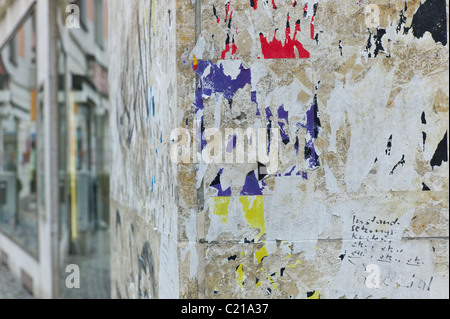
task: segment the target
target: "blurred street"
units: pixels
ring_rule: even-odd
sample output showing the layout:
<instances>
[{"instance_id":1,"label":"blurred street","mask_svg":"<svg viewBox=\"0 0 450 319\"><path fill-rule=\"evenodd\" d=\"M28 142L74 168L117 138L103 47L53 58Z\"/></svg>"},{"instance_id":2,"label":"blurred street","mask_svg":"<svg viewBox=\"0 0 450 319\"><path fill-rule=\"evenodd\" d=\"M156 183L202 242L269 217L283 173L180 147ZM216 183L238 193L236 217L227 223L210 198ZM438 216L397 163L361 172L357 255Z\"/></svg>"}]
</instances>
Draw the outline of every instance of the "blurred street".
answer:
<instances>
[{"instance_id":1,"label":"blurred street","mask_svg":"<svg viewBox=\"0 0 450 319\"><path fill-rule=\"evenodd\" d=\"M0 265L0 300L5 299L34 299L34 297L30 294L23 288L21 284L11 273L4 265Z\"/></svg>"},{"instance_id":2,"label":"blurred street","mask_svg":"<svg viewBox=\"0 0 450 319\"><path fill-rule=\"evenodd\" d=\"M109 223L111 144L110 129L108 69L109 61L108 46L108 0L42 1L30 0L12 1L0 0L0 262L4 265L0 273L0 298L30 298L22 286L22 272L25 286L35 298L66 299L106 299L110 297L110 270ZM77 265L80 288L68 288L65 283L67 265ZM26 262L31 258L35 260L30 265Z\"/></svg>"},{"instance_id":3,"label":"blurred street","mask_svg":"<svg viewBox=\"0 0 450 319\"><path fill-rule=\"evenodd\" d=\"M110 261L109 256L109 232L106 230L95 232L92 238L96 245L93 246L93 250L88 254L84 255L78 254L68 256L67 264L75 264L79 266L80 272L80 289L68 289L65 285L65 281L68 275L63 268L61 271L61 286L60 299L110 299L110 274L109 265Z\"/></svg>"}]
</instances>

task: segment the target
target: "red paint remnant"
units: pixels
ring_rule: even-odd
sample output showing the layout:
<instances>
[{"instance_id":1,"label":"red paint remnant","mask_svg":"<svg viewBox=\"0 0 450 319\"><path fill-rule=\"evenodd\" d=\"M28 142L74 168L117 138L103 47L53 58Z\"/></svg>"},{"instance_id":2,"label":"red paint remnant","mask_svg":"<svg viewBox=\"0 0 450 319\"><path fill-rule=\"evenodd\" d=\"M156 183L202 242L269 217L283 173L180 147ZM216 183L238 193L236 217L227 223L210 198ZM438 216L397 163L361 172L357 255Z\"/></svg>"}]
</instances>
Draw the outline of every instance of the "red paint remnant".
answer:
<instances>
[{"instance_id":1,"label":"red paint remnant","mask_svg":"<svg viewBox=\"0 0 450 319\"><path fill-rule=\"evenodd\" d=\"M278 9L277 8L276 3L275 5L275 0L272 0L272 5L274 10Z\"/></svg>"},{"instance_id":2,"label":"red paint remnant","mask_svg":"<svg viewBox=\"0 0 450 319\"><path fill-rule=\"evenodd\" d=\"M233 38L232 45L232 53L230 54L234 55L235 54L237 50L237 46L236 46Z\"/></svg>"},{"instance_id":3,"label":"red paint remnant","mask_svg":"<svg viewBox=\"0 0 450 319\"><path fill-rule=\"evenodd\" d=\"M226 22L228 18L230 11L230 9L231 1L229 0L225 5L226 14L225 21ZM231 15L230 18L231 20L232 13L231 11Z\"/></svg>"},{"instance_id":4,"label":"red paint remnant","mask_svg":"<svg viewBox=\"0 0 450 319\"><path fill-rule=\"evenodd\" d=\"M233 56L237 51L237 46L235 45L234 36L230 47L230 37L228 33L225 45L225 50L222 51L220 58L223 60L226 58L227 53L231 51L231 56L232 60L234 58Z\"/></svg>"},{"instance_id":5,"label":"red paint remnant","mask_svg":"<svg viewBox=\"0 0 450 319\"><path fill-rule=\"evenodd\" d=\"M312 40L316 40L315 39L314 22L316 13L318 7L318 3L315 3L313 9L313 14L310 23L310 35Z\"/></svg>"},{"instance_id":6,"label":"red paint remnant","mask_svg":"<svg viewBox=\"0 0 450 319\"><path fill-rule=\"evenodd\" d=\"M312 40L316 40L315 39L314 22L316 13L318 6L318 2L313 5L313 14L310 21L310 36ZM308 6L307 3L304 7L304 16L306 19L307 9L308 11Z\"/></svg>"},{"instance_id":7,"label":"red paint remnant","mask_svg":"<svg viewBox=\"0 0 450 319\"><path fill-rule=\"evenodd\" d=\"M258 5L258 0L250 0L250 3L254 10L256 10Z\"/></svg>"},{"instance_id":8,"label":"red paint remnant","mask_svg":"<svg viewBox=\"0 0 450 319\"><path fill-rule=\"evenodd\" d=\"M300 20L297 20L295 27L295 31L292 37L290 35L291 31L289 23L289 17L288 15L285 34L285 38L284 43L280 40L276 39L276 29L272 41L269 42L265 36L261 32L260 35L261 48L265 59L296 58L295 49L297 49L300 58L309 58L310 54L296 38L297 33L301 31L300 28Z\"/></svg>"},{"instance_id":9,"label":"red paint remnant","mask_svg":"<svg viewBox=\"0 0 450 319\"><path fill-rule=\"evenodd\" d=\"M233 10L230 10L231 0L228 0L225 5L226 16L224 21L227 22L228 19L228 29L231 29L231 24L233 12Z\"/></svg>"},{"instance_id":10,"label":"red paint remnant","mask_svg":"<svg viewBox=\"0 0 450 319\"><path fill-rule=\"evenodd\" d=\"M213 3L213 14L216 18L217 25L218 24L220 23L220 20L217 14L217 11L215 6Z\"/></svg>"},{"instance_id":11,"label":"red paint remnant","mask_svg":"<svg viewBox=\"0 0 450 319\"><path fill-rule=\"evenodd\" d=\"M197 68L198 64L198 60L196 58L195 54L193 54L193 70L195 71Z\"/></svg>"},{"instance_id":12,"label":"red paint remnant","mask_svg":"<svg viewBox=\"0 0 450 319\"><path fill-rule=\"evenodd\" d=\"M221 55L221 59L224 60L226 56L226 52L227 54L230 50L230 45L228 44L226 44L225 48L226 49L222 51Z\"/></svg>"},{"instance_id":13,"label":"red paint remnant","mask_svg":"<svg viewBox=\"0 0 450 319\"><path fill-rule=\"evenodd\" d=\"M295 0L293 1L293 5L294 9L297 4L297 1Z\"/></svg>"}]
</instances>

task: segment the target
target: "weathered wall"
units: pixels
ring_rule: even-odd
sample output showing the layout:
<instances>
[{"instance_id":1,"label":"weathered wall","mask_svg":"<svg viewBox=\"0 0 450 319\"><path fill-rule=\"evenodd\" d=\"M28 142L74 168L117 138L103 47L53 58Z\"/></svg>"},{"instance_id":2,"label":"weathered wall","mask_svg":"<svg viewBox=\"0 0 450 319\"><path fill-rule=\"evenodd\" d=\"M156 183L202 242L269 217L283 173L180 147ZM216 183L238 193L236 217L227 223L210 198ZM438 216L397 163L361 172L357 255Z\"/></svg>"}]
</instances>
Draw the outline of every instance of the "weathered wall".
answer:
<instances>
[{"instance_id":1,"label":"weathered wall","mask_svg":"<svg viewBox=\"0 0 450 319\"><path fill-rule=\"evenodd\" d=\"M110 1L110 13L109 46L111 70L109 72L111 108L110 114L112 145L111 194L111 213L112 297L127 298L161 298L178 295L177 220L177 184L176 167L169 162L168 151L169 136L178 116L176 101L177 86L176 81L175 46L176 27L175 22L175 1Z\"/></svg>"},{"instance_id":2,"label":"weathered wall","mask_svg":"<svg viewBox=\"0 0 450 319\"><path fill-rule=\"evenodd\" d=\"M111 59L112 124L113 130L112 211L113 295L125 297L148 297L265 298L399 298L403 297L448 298L448 31L448 4L445 0L409 1L256 0L154 1L142 5L114 3L111 20ZM225 133L225 128L262 128L268 138L266 146L258 140L258 161L251 162L249 142L244 143L244 163L226 161L226 156L238 147L241 136ZM173 164L169 155L171 147L180 146L169 134L175 128L187 129L193 139L188 163ZM218 149L206 134L214 127L222 133L222 158L214 163L197 163L196 159ZM380 269L380 288L368 288L366 279L371 263ZM364 14L368 4L378 4L379 24L374 14ZM263 160L269 151L270 161Z\"/></svg>"}]
</instances>

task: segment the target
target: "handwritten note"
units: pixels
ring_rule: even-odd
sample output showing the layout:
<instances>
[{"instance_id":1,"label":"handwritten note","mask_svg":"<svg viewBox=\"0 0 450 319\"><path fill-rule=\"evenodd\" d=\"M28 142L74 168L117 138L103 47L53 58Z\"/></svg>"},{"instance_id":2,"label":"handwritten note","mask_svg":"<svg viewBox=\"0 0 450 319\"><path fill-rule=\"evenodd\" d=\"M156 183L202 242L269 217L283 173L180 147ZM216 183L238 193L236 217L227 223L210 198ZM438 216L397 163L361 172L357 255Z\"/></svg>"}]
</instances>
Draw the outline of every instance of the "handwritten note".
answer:
<instances>
[{"instance_id":1,"label":"handwritten note","mask_svg":"<svg viewBox=\"0 0 450 319\"><path fill-rule=\"evenodd\" d=\"M351 237L352 241L350 249L347 253L349 262L353 262L356 258L363 258L366 260L370 260L383 263L395 263L404 264L410 266L419 266L424 263L419 256L410 256L404 253L401 243L402 228L398 218L388 219L381 219L376 216L366 219L359 218L353 215L351 229Z\"/></svg>"}]
</instances>

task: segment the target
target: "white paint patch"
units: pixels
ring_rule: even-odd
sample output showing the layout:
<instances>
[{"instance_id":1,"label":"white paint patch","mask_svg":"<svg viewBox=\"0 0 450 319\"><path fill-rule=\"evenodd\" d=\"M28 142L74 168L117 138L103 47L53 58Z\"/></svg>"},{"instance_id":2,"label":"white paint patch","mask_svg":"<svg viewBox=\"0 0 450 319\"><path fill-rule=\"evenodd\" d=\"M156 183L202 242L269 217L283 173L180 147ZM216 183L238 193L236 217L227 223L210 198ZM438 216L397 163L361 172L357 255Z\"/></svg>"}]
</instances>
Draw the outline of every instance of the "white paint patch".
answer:
<instances>
[{"instance_id":1,"label":"white paint patch","mask_svg":"<svg viewBox=\"0 0 450 319\"><path fill-rule=\"evenodd\" d=\"M238 60L221 60L217 63L219 67L223 67L223 71L226 76L230 76L232 80L235 80L237 77L241 72L241 70L242 62Z\"/></svg>"},{"instance_id":2,"label":"white paint patch","mask_svg":"<svg viewBox=\"0 0 450 319\"><path fill-rule=\"evenodd\" d=\"M196 59L203 59L203 54L205 50L205 38L204 36L200 36L197 41L195 46L192 51L190 57L191 60L193 60L193 55L195 55Z\"/></svg>"},{"instance_id":3,"label":"white paint patch","mask_svg":"<svg viewBox=\"0 0 450 319\"><path fill-rule=\"evenodd\" d=\"M214 121L214 128L219 129L220 129L221 122L222 108L223 95L215 94L215 102Z\"/></svg>"},{"instance_id":4,"label":"white paint patch","mask_svg":"<svg viewBox=\"0 0 450 319\"><path fill-rule=\"evenodd\" d=\"M280 181L276 183L273 191L265 190L264 195L264 207L267 241L286 240L294 243L295 251L303 251L307 259L312 258L315 254L315 246L320 235L326 231L331 229L332 221L332 215L327 212L326 202L321 198L299 192L298 187L299 179L291 178L283 178L283 182Z\"/></svg>"},{"instance_id":5,"label":"white paint patch","mask_svg":"<svg viewBox=\"0 0 450 319\"><path fill-rule=\"evenodd\" d=\"M199 262L199 258L196 247L197 237L197 214L195 210L191 210L190 215L185 221L185 227L186 235L189 241L186 247L181 248L181 261L184 262L189 252L190 274L189 278L197 278L197 273Z\"/></svg>"},{"instance_id":6,"label":"white paint patch","mask_svg":"<svg viewBox=\"0 0 450 319\"><path fill-rule=\"evenodd\" d=\"M176 240L172 239L168 236L161 236L160 260L159 275L159 292L158 296L162 299L168 299L173 298L179 296L179 285L178 252L178 246Z\"/></svg>"},{"instance_id":7,"label":"white paint patch","mask_svg":"<svg viewBox=\"0 0 450 319\"><path fill-rule=\"evenodd\" d=\"M335 176L331 170L330 170L329 166L325 163L324 167L325 175L326 187L330 193L339 193L342 191L341 190L338 185L338 183Z\"/></svg>"},{"instance_id":8,"label":"white paint patch","mask_svg":"<svg viewBox=\"0 0 450 319\"><path fill-rule=\"evenodd\" d=\"M367 178L369 173L373 168L377 168L377 174L370 177L376 179L375 186L378 190L388 191L393 190L401 191L410 190L417 190L419 183L418 176L414 168L414 155L421 146L422 142L422 134L417 129L420 124L421 114L426 104L432 102L433 86L431 79L414 77L405 85L395 99L393 107L386 107L391 93L395 68L387 72L383 69L382 62L377 62L360 82L351 84L348 80L345 85L341 82L337 81L328 101L326 110L330 115L330 121L331 133L329 137L329 151L337 152L336 145L336 133L341 127L345 127L344 123L347 116L351 129L351 137L345 170L345 180L348 192L356 192ZM392 134L393 140L390 155L386 155L387 142Z\"/></svg>"},{"instance_id":9,"label":"white paint patch","mask_svg":"<svg viewBox=\"0 0 450 319\"><path fill-rule=\"evenodd\" d=\"M268 73L267 64L261 61L256 61L252 63L250 67L251 71L251 79L252 87L257 86L258 82L263 78L267 76Z\"/></svg>"},{"instance_id":10,"label":"white paint patch","mask_svg":"<svg viewBox=\"0 0 450 319\"><path fill-rule=\"evenodd\" d=\"M258 231L250 229L246 220L245 219L241 204L238 196L230 197L230 203L228 209L227 223L222 223L222 217L214 214L213 211L214 205L213 198L206 199L206 207L209 207L210 226L207 234L205 238L208 242L221 238L231 236L235 238L253 238L251 234L257 235Z\"/></svg>"}]
</instances>

